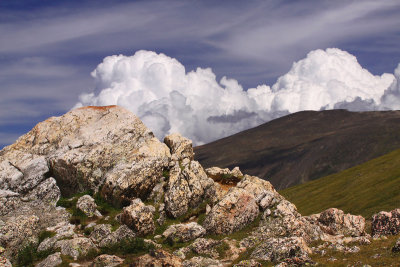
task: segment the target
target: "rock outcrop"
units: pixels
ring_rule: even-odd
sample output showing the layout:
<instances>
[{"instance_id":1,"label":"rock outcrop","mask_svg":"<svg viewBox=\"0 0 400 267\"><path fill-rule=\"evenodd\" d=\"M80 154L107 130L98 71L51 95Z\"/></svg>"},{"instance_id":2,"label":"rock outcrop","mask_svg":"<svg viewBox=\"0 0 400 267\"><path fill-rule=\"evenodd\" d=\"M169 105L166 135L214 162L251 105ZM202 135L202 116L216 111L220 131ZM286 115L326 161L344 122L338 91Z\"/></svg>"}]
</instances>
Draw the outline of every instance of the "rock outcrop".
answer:
<instances>
[{"instance_id":1,"label":"rock outcrop","mask_svg":"<svg viewBox=\"0 0 400 267\"><path fill-rule=\"evenodd\" d=\"M170 134L161 144L135 115L120 107L105 107L89 107L73 110L60 117L53 117L37 125L28 133L18 139L16 143L0 151L0 265L11 266L10 260L15 263L23 247L33 251L36 266L55 266L68 256L76 261L85 257L93 266L115 266L123 262L135 266L229 266L240 261L236 266L260 266L260 262L266 261L283 266L300 266L312 263L310 255L329 249L336 252L357 253L361 248L351 243L366 245L371 242L365 230L365 219L333 208L310 216L302 216L294 205L278 193L270 183L257 177L244 174L237 167L232 170L215 167L204 170L200 163L194 160L192 142L178 134ZM389 212L381 212L373 217L372 228L373 235L398 234L400 229L400 209ZM325 241L316 248L310 249L311 241ZM215 238L215 235L233 234L228 237ZM139 252L141 256L133 256L129 254ZM399 251L397 243L392 251ZM240 260L247 255L248 261Z\"/></svg>"}]
</instances>

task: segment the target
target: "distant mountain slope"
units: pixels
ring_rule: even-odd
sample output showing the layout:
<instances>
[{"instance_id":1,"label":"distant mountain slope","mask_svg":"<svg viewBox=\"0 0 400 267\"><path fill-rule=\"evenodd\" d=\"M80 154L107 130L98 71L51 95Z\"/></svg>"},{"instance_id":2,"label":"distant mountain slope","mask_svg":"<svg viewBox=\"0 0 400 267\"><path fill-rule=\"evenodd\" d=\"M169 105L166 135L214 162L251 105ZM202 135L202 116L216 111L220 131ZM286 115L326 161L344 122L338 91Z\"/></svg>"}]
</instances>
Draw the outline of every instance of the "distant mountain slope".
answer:
<instances>
[{"instance_id":1,"label":"distant mountain slope","mask_svg":"<svg viewBox=\"0 0 400 267\"><path fill-rule=\"evenodd\" d=\"M195 147L195 159L199 160L203 166L208 167L214 166L229 167L239 166L244 173L255 175L268 180L278 189L282 189L344 170L385 154L400 147L400 111L362 112L351 112L344 110L329 110L327 111L303 111L274 120L259 126L199 147Z\"/></svg>"},{"instance_id":2,"label":"distant mountain slope","mask_svg":"<svg viewBox=\"0 0 400 267\"><path fill-rule=\"evenodd\" d=\"M280 191L281 194L296 205L302 215L308 215L314 213L318 213L330 207L335 207L354 214L360 214L369 219L375 213L384 210L389 211L400 207L400 150L396 150L388 154L336 174L325 177L299 185Z\"/></svg>"}]
</instances>

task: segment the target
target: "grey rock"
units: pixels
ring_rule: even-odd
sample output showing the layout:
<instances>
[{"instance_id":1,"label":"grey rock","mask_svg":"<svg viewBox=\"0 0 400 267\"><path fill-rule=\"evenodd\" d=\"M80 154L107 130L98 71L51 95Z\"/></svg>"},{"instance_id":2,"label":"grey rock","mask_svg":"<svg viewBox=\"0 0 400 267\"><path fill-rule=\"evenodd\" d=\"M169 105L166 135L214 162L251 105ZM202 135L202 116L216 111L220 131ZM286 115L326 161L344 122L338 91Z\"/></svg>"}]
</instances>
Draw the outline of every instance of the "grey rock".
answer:
<instances>
[{"instance_id":1,"label":"grey rock","mask_svg":"<svg viewBox=\"0 0 400 267\"><path fill-rule=\"evenodd\" d=\"M56 253L49 255L46 259L35 265L35 267L54 267L60 265L62 262L61 254L60 252L56 252Z\"/></svg>"},{"instance_id":2,"label":"grey rock","mask_svg":"<svg viewBox=\"0 0 400 267\"><path fill-rule=\"evenodd\" d=\"M139 198L132 200L131 204L123 209L121 220L122 223L125 224L135 231L138 235L143 236L154 232L155 226L153 218L153 214L155 210L153 206L148 206L144 205L142 201Z\"/></svg>"},{"instance_id":3,"label":"grey rock","mask_svg":"<svg viewBox=\"0 0 400 267\"><path fill-rule=\"evenodd\" d=\"M255 201L254 196L245 190L240 188L231 188L226 196L214 206L209 214L207 215L203 224L208 233L223 234L227 234L241 229L245 226L253 221L259 215L259 208Z\"/></svg>"},{"instance_id":4,"label":"grey rock","mask_svg":"<svg viewBox=\"0 0 400 267\"><path fill-rule=\"evenodd\" d=\"M164 143L170 148L171 154L175 156L177 161L178 160L182 160L186 158L190 160L193 160L194 154L192 146L192 141L184 137L177 133L174 133L169 135L164 138Z\"/></svg>"},{"instance_id":5,"label":"grey rock","mask_svg":"<svg viewBox=\"0 0 400 267\"><path fill-rule=\"evenodd\" d=\"M199 257L194 257L190 259L183 262L183 266L186 267L223 267L224 265L219 260L208 258L207 258L201 256L197 256Z\"/></svg>"},{"instance_id":6,"label":"grey rock","mask_svg":"<svg viewBox=\"0 0 400 267\"><path fill-rule=\"evenodd\" d=\"M93 230L90 234L89 238L95 243L99 243L104 239L111 234L111 225L107 224L100 224L95 226L94 226Z\"/></svg>"},{"instance_id":7,"label":"grey rock","mask_svg":"<svg viewBox=\"0 0 400 267\"><path fill-rule=\"evenodd\" d=\"M121 225L117 230L113 232L103 239L102 240L99 244L99 247L106 247L120 242L123 240L131 239L136 237L136 234L130 229L125 225Z\"/></svg>"},{"instance_id":8,"label":"grey rock","mask_svg":"<svg viewBox=\"0 0 400 267\"><path fill-rule=\"evenodd\" d=\"M395 244L392 248L392 252L397 253L399 253L400 251L400 238L398 238Z\"/></svg>"},{"instance_id":9,"label":"grey rock","mask_svg":"<svg viewBox=\"0 0 400 267\"><path fill-rule=\"evenodd\" d=\"M206 234L206 230L201 226L195 222L189 222L191 223L183 224L177 224L169 226L164 232L163 235L167 240L171 240L173 242L187 242L193 240Z\"/></svg>"},{"instance_id":10,"label":"grey rock","mask_svg":"<svg viewBox=\"0 0 400 267\"><path fill-rule=\"evenodd\" d=\"M76 206L77 209L81 210L84 214L90 218L91 217L102 217L101 213L97 210L97 206L94 199L89 195L84 195L78 199Z\"/></svg>"},{"instance_id":11,"label":"grey rock","mask_svg":"<svg viewBox=\"0 0 400 267\"><path fill-rule=\"evenodd\" d=\"M310 261L308 254L312 252L303 239L299 237L292 237L288 238L272 238L263 243L257 247L255 249L251 254L250 258L257 260L263 260L273 262L278 262L285 261L292 258L295 258L304 262Z\"/></svg>"},{"instance_id":12,"label":"grey rock","mask_svg":"<svg viewBox=\"0 0 400 267\"><path fill-rule=\"evenodd\" d=\"M114 255L112 255L102 254L95 258L92 264L92 267L112 267L117 266L123 263L124 261L125 260Z\"/></svg>"},{"instance_id":13,"label":"grey rock","mask_svg":"<svg viewBox=\"0 0 400 267\"><path fill-rule=\"evenodd\" d=\"M62 256L63 255L67 255L73 257L76 261L79 256L83 256L87 255L90 250L97 250L97 248L93 242L88 238L81 237L77 237L77 238L65 240L61 240L56 242L55 247L56 249L60 248Z\"/></svg>"}]
</instances>

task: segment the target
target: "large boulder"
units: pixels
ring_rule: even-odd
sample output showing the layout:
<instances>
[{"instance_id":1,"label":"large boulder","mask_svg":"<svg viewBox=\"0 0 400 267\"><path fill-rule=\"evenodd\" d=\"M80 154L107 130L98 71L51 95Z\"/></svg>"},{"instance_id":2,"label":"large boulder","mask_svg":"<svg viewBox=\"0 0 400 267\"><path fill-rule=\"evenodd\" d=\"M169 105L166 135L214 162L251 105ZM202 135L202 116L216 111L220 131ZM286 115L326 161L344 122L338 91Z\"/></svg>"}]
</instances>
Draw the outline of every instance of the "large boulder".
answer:
<instances>
[{"instance_id":1,"label":"large boulder","mask_svg":"<svg viewBox=\"0 0 400 267\"><path fill-rule=\"evenodd\" d=\"M162 175L163 168L168 165L170 154L168 147L156 139L153 134L134 114L123 108L116 106L106 107L86 107L73 110L60 117L52 117L38 124L29 132L18 139L16 143L3 149L1 155L6 158L15 153L30 155L41 158L61 189L62 193L66 195L90 189L96 191L101 187L104 195L110 200L121 201L128 199L132 196L146 196ZM39 180L26 175L23 171L29 182ZM43 168L42 172L34 171L37 175L47 171ZM12 164L23 170L18 164ZM18 187L25 188L25 184Z\"/></svg>"},{"instance_id":2,"label":"large boulder","mask_svg":"<svg viewBox=\"0 0 400 267\"><path fill-rule=\"evenodd\" d=\"M170 226L164 231L163 236L168 240L175 243L176 242L187 242L193 240L206 234L206 230L201 226L195 222L189 222L191 223L183 224L175 224Z\"/></svg>"},{"instance_id":3,"label":"large boulder","mask_svg":"<svg viewBox=\"0 0 400 267\"><path fill-rule=\"evenodd\" d=\"M148 206L144 205L140 199L136 198L136 199L132 200L131 205L124 208L120 219L122 223L126 224L128 226L136 232L140 236L144 236L148 234L153 233L155 229L155 226L153 218L153 213L155 212L155 208L152 206Z\"/></svg>"},{"instance_id":4,"label":"large boulder","mask_svg":"<svg viewBox=\"0 0 400 267\"><path fill-rule=\"evenodd\" d=\"M201 165L196 161L185 160L184 162L177 164L170 169L169 178L165 195L165 208L167 213L172 217L179 217L186 213L190 207L197 207L201 202L206 201L213 202L216 196L214 181L206 175Z\"/></svg>"},{"instance_id":5,"label":"large boulder","mask_svg":"<svg viewBox=\"0 0 400 267\"><path fill-rule=\"evenodd\" d=\"M382 211L374 215L373 214L371 228L372 232L372 236L389 235L396 235L400 233L400 209L396 209L389 212Z\"/></svg>"},{"instance_id":6,"label":"large boulder","mask_svg":"<svg viewBox=\"0 0 400 267\"><path fill-rule=\"evenodd\" d=\"M207 215L203 224L208 233L221 234L228 234L241 229L256 219L259 213L259 208L252 194L243 189L234 187L230 189L227 195L214 206L208 215Z\"/></svg>"}]
</instances>

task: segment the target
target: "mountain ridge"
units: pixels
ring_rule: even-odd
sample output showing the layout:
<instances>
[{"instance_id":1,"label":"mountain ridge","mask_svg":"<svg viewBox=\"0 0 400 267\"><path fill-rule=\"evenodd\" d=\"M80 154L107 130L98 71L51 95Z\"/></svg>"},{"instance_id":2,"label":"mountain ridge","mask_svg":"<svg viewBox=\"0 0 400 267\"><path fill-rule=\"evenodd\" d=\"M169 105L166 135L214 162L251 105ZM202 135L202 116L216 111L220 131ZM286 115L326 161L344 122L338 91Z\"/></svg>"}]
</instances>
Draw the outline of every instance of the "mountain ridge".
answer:
<instances>
[{"instance_id":1,"label":"mountain ridge","mask_svg":"<svg viewBox=\"0 0 400 267\"><path fill-rule=\"evenodd\" d=\"M246 173L269 180L278 189L283 189L291 186L338 172L382 155L400 147L400 111L384 111L352 112L345 110L327 110L325 111L304 111L292 114L279 118L256 127L210 143L205 145L194 147L195 157L205 168L215 166L231 168L238 166Z\"/></svg>"}]
</instances>

